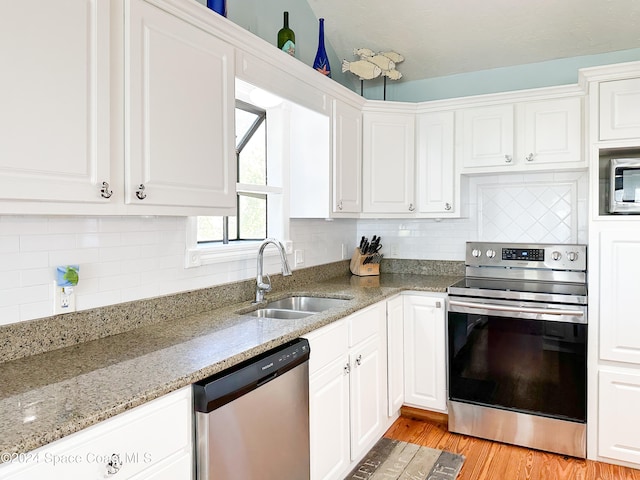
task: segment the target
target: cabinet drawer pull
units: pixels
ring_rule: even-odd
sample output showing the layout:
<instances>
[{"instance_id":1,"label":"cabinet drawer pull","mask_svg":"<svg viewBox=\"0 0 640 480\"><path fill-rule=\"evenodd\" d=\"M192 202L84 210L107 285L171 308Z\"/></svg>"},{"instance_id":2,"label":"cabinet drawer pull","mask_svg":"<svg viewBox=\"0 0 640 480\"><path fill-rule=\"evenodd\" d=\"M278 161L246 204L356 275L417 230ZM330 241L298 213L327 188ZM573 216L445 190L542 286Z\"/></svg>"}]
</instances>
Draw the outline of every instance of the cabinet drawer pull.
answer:
<instances>
[{"instance_id":1,"label":"cabinet drawer pull","mask_svg":"<svg viewBox=\"0 0 640 480\"><path fill-rule=\"evenodd\" d=\"M447 202L446 204L445 202L445 210L447 210L448 211L452 209L452 205L451 204Z\"/></svg>"},{"instance_id":2,"label":"cabinet drawer pull","mask_svg":"<svg viewBox=\"0 0 640 480\"><path fill-rule=\"evenodd\" d=\"M111 457L106 466L106 475L109 476L117 474L123 466L123 463L118 453L112 453Z\"/></svg>"},{"instance_id":3,"label":"cabinet drawer pull","mask_svg":"<svg viewBox=\"0 0 640 480\"><path fill-rule=\"evenodd\" d=\"M343 202L344 201L340 200L337 206L338 210L343 210Z\"/></svg>"},{"instance_id":4,"label":"cabinet drawer pull","mask_svg":"<svg viewBox=\"0 0 640 480\"><path fill-rule=\"evenodd\" d=\"M416 209L415 208L413 204L414 203L410 203L408 210L412 212Z\"/></svg>"},{"instance_id":5,"label":"cabinet drawer pull","mask_svg":"<svg viewBox=\"0 0 640 480\"><path fill-rule=\"evenodd\" d=\"M534 153L531 153L525 157L525 159L527 162L531 162L533 161L535 156Z\"/></svg>"},{"instance_id":6,"label":"cabinet drawer pull","mask_svg":"<svg viewBox=\"0 0 640 480\"><path fill-rule=\"evenodd\" d=\"M143 184L140 184L137 191L136 190L136 195L138 199L143 200L146 198L145 187Z\"/></svg>"},{"instance_id":7,"label":"cabinet drawer pull","mask_svg":"<svg viewBox=\"0 0 640 480\"><path fill-rule=\"evenodd\" d=\"M362 356L360 353L356 359L356 365L360 366L362 362Z\"/></svg>"},{"instance_id":8,"label":"cabinet drawer pull","mask_svg":"<svg viewBox=\"0 0 640 480\"><path fill-rule=\"evenodd\" d=\"M349 363L346 363L344 367L344 374L349 374L350 372L350 368L351 368Z\"/></svg>"},{"instance_id":9,"label":"cabinet drawer pull","mask_svg":"<svg viewBox=\"0 0 640 480\"><path fill-rule=\"evenodd\" d=\"M513 159L514 158L510 155L505 155L505 162L507 163L511 163Z\"/></svg>"},{"instance_id":10,"label":"cabinet drawer pull","mask_svg":"<svg viewBox=\"0 0 640 480\"><path fill-rule=\"evenodd\" d=\"M112 196L113 192L110 188L110 187L109 183L105 181L105 182L102 183L102 187L100 191L103 198L108 199Z\"/></svg>"}]
</instances>

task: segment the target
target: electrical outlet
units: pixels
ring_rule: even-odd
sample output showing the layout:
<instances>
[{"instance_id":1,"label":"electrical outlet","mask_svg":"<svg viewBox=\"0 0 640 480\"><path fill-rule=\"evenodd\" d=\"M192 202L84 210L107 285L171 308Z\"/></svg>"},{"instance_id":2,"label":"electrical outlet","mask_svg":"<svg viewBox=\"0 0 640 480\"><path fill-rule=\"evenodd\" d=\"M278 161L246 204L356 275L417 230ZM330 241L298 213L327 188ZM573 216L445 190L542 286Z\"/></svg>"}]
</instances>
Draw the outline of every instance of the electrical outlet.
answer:
<instances>
[{"instance_id":1,"label":"electrical outlet","mask_svg":"<svg viewBox=\"0 0 640 480\"><path fill-rule=\"evenodd\" d=\"M54 314L62 314L76 311L75 296L74 287L59 287L55 281L53 282L54 290Z\"/></svg>"},{"instance_id":2,"label":"electrical outlet","mask_svg":"<svg viewBox=\"0 0 640 480\"><path fill-rule=\"evenodd\" d=\"M341 258L344 260L350 258L349 252L349 248L348 244L343 243L342 245L342 249Z\"/></svg>"},{"instance_id":3,"label":"electrical outlet","mask_svg":"<svg viewBox=\"0 0 640 480\"><path fill-rule=\"evenodd\" d=\"M294 260L295 266L299 266L304 265L304 250L295 250L294 253Z\"/></svg>"},{"instance_id":4,"label":"electrical outlet","mask_svg":"<svg viewBox=\"0 0 640 480\"><path fill-rule=\"evenodd\" d=\"M399 253L398 243L392 243L390 246L390 256L393 257L397 257Z\"/></svg>"},{"instance_id":5,"label":"electrical outlet","mask_svg":"<svg viewBox=\"0 0 640 480\"><path fill-rule=\"evenodd\" d=\"M287 254L292 254L293 252L293 242L290 240L284 242L285 252Z\"/></svg>"}]
</instances>

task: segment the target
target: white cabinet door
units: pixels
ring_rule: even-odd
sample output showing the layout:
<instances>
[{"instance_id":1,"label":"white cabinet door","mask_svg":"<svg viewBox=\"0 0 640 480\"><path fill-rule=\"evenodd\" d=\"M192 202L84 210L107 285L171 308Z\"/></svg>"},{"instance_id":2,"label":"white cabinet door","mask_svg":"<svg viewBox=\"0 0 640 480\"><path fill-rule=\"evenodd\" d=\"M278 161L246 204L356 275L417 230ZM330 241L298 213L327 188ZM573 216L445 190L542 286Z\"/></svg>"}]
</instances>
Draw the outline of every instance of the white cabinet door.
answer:
<instances>
[{"instance_id":1,"label":"white cabinet door","mask_svg":"<svg viewBox=\"0 0 640 480\"><path fill-rule=\"evenodd\" d=\"M0 466L0 477L4 480L37 480L45 478L56 480L107 478L107 464L115 454L121 463L116 475L125 480L143 478L173 478L166 475L154 477L150 474L166 469L171 472L182 472L177 478L191 479L192 469L185 466L193 464L193 444L191 387L186 387L92 426L29 453L28 462Z\"/></svg>"},{"instance_id":2,"label":"white cabinet door","mask_svg":"<svg viewBox=\"0 0 640 480\"><path fill-rule=\"evenodd\" d=\"M0 57L2 61L0 89L0 199L60 202L108 202L101 194L102 182L113 182L110 177L109 120L109 55L110 3L98 0L37 0L26 2L5 1L0 4Z\"/></svg>"},{"instance_id":3,"label":"white cabinet door","mask_svg":"<svg viewBox=\"0 0 640 480\"><path fill-rule=\"evenodd\" d=\"M345 351L345 355L331 363L325 368L310 377L310 452L311 480L327 480L335 478L349 466L350 462L349 396L349 361ZM316 348L312 341L310 349L315 352Z\"/></svg>"},{"instance_id":4,"label":"white cabinet door","mask_svg":"<svg viewBox=\"0 0 640 480\"><path fill-rule=\"evenodd\" d=\"M552 170L559 168L573 168L588 165L582 154L582 97L567 97L556 99L524 102L466 109L461 111L462 121L458 123L462 130L462 165L464 173L476 173L505 171ZM514 111L517 115L517 120L514 124Z\"/></svg>"},{"instance_id":5,"label":"white cabinet door","mask_svg":"<svg viewBox=\"0 0 640 480\"><path fill-rule=\"evenodd\" d=\"M370 213L410 213L415 211L414 188L414 140L415 118L414 114L388 113L378 113L364 112L363 117L363 212Z\"/></svg>"},{"instance_id":6,"label":"white cabinet door","mask_svg":"<svg viewBox=\"0 0 640 480\"><path fill-rule=\"evenodd\" d=\"M439 112L420 114L417 118L417 177L419 201L419 213L453 213L457 208L454 198L454 112Z\"/></svg>"},{"instance_id":7,"label":"white cabinet door","mask_svg":"<svg viewBox=\"0 0 640 480\"><path fill-rule=\"evenodd\" d=\"M403 334L404 316L404 301L402 296L398 295L392 299L387 301L387 343L388 407L388 416L392 417L398 412L404 403L404 338Z\"/></svg>"},{"instance_id":8,"label":"white cabinet door","mask_svg":"<svg viewBox=\"0 0 640 480\"><path fill-rule=\"evenodd\" d=\"M404 297L404 337L405 359L405 403L409 405L430 410L446 411L446 370L445 347L445 317L444 298L412 295Z\"/></svg>"},{"instance_id":9,"label":"white cabinet door","mask_svg":"<svg viewBox=\"0 0 640 480\"><path fill-rule=\"evenodd\" d=\"M519 157L515 163L523 164L528 168L533 168L541 164L549 164L576 163L583 162L582 149L582 99L578 97L565 98L534 102L529 102L518 105L518 138L517 149Z\"/></svg>"},{"instance_id":10,"label":"white cabinet door","mask_svg":"<svg viewBox=\"0 0 640 480\"><path fill-rule=\"evenodd\" d=\"M234 144L234 48L192 24L142 0L131 0L125 21L125 202L130 204L226 208L233 212L236 203L235 190L236 174Z\"/></svg>"},{"instance_id":11,"label":"white cabinet door","mask_svg":"<svg viewBox=\"0 0 640 480\"><path fill-rule=\"evenodd\" d=\"M462 119L462 164L464 168L474 169L493 166L508 167L513 165L514 153L514 107L510 104L466 109L461 111Z\"/></svg>"},{"instance_id":12,"label":"white cabinet door","mask_svg":"<svg viewBox=\"0 0 640 480\"><path fill-rule=\"evenodd\" d=\"M628 226L624 229L602 231L600 239L600 275L599 284L600 309L599 313L600 329L600 359L609 360L634 363L640 365L640 323L638 319L638 273L640 269L640 228Z\"/></svg>"},{"instance_id":13,"label":"white cabinet door","mask_svg":"<svg viewBox=\"0 0 640 480\"><path fill-rule=\"evenodd\" d=\"M598 455L621 461L632 462L640 466L640 435L638 435L638 426L640 422L640 375L640 371L624 371L601 369L599 373L598 428Z\"/></svg>"},{"instance_id":14,"label":"white cabinet door","mask_svg":"<svg viewBox=\"0 0 640 480\"><path fill-rule=\"evenodd\" d=\"M599 83L599 134L600 140L612 140L632 138L640 138L640 78L633 78Z\"/></svg>"},{"instance_id":15,"label":"white cabinet door","mask_svg":"<svg viewBox=\"0 0 640 480\"><path fill-rule=\"evenodd\" d=\"M311 478L324 480L342 478L352 461L367 451L384 432L387 408L386 343L385 325L386 317L386 302L381 302L357 312L342 320L307 334L312 352L310 366L310 430Z\"/></svg>"},{"instance_id":16,"label":"white cabinet door","mask_svg":"<svg viewBox=\"0 0 640 480\"><path fill-rule=\"evenodd\" d=\"M355 460L379 435L382 428L383 417L386 418L386 402L382 405L386 397L386 383L382 383L386 375L386 366L383 362L384 355L381 349L379 336L377 335L351 349L349 357L351 366L350 381L351 448L351 460Z\"/></svg>"},{"instance_id":17,"label":"white cabinet door","mask_svg":"<svg viewBox=\"0 0 640 480\"><path fill-rule=\"evenodd\" d=\"M333 213L359 213L362 209L362 115L361 110L338 100L334 101L333 123L334 127L333 140Z\"/></svg>"}]
</instances>

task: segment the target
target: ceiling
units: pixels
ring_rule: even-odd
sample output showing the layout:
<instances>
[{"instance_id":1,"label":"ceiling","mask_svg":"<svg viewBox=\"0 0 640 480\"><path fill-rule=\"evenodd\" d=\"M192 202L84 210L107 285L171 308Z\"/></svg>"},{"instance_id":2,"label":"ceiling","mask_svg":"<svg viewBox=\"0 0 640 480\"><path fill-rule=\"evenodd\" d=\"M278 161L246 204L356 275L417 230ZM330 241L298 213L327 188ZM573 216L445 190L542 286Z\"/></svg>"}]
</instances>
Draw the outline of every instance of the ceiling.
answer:
<instances>
[{"instance_id":1,"label":"ceiling","mask_svg":"<svg viewBox=\"0 0 640 480\"><path fill-rule=\"evenodd\" d=\"M640 0L395 0L307 0L317 18L325 18L325 34L340 59L355 60L353 49L365 47L377 52L392 50L404 55L405 61L396 66L406 81L445 76L462 73L635 48L640 48Z\"/></svg>"}]
</instances>

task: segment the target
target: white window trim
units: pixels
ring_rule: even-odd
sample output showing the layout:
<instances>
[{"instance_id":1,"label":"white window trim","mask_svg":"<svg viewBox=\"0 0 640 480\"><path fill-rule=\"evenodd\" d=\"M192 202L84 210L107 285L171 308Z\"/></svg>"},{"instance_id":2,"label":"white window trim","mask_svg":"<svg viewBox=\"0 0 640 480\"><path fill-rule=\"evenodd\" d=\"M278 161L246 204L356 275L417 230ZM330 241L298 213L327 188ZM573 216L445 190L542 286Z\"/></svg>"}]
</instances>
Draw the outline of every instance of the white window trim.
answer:
<instances>
[{"instance_id":1,"label":"white window trim","mask_svg":"<svg viewBox=\"0 0 640 480\"><path fill-rule=\"evenodd\" d=\"M185 268L192 268L206 265L237 261L243 261L257 259L258 249L264 240L246 241L235 244L224 244L220 243L203 245L197 243L197 217L188 217L186 226L187 244L185 259ZM264 252L264 257L274 257L279 256L279 252L274 248L267 248ZM292 240L282 241L287 255L292 253Z\"/></svg>"}]
</instances>

